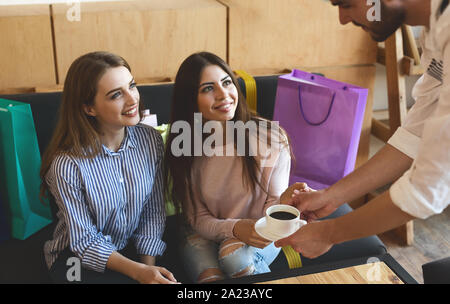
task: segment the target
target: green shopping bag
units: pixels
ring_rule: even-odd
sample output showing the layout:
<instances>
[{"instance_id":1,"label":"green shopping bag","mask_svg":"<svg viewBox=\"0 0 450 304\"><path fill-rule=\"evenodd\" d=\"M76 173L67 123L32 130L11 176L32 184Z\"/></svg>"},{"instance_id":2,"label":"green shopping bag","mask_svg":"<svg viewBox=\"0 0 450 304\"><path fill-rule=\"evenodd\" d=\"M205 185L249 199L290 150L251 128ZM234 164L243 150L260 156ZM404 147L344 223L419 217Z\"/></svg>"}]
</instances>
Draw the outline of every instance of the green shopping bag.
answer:
<instances>
[{"instance_id":1,"label":"green shopping bag","mask_svg":"<svg viewBox=\"0 0 450 304\"><path fill-rule=\"evenodd\" d=\"M28 104L10 100L0 99L0 192L4 194L5 205L9 207L9 211L12 237L23 240L47 225L52 222L50 207L47 201L44 205L39 199L40 181L39 171L41 163L41 159L30 105Z\"/></svg>"}]
</instances>

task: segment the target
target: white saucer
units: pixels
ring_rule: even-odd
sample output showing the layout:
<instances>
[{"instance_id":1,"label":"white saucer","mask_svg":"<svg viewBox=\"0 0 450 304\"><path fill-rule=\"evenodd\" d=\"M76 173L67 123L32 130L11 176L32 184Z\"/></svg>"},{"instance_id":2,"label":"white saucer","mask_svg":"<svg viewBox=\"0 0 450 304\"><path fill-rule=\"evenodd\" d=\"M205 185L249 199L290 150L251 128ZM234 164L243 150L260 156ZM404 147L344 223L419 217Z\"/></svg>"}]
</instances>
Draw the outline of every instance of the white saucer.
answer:
<instances>
[{"instance_id":1,"label":"white saucer","mask_svg":"<svg viewBox=\"0 0 450 304\"><path fill-rule=\"evenodd\" d=\"M290 235L290 234L283 235L279 235L268 230L266 219L265 217L261 217L255 224L255 231L262 237L273 242L286 237Z\"/></svg>"}]
</instances>

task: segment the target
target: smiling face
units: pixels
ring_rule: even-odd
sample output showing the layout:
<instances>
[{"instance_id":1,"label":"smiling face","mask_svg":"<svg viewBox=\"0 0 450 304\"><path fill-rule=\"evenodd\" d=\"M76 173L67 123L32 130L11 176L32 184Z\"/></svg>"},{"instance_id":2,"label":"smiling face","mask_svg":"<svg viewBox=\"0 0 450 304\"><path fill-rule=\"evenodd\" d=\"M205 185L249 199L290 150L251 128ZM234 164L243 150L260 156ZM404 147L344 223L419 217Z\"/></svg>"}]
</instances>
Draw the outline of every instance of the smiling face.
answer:
<instances>
[{"instance_id":1,"label":"smiling face","mask_svg":"<svg viewBox=\"0 0 450 304\"><path fill-rule=\"evenodd\" d=\"M94 100L94 104L90 106L85 105L85 112L90 116L94 116L100 129L103 133L120 131L126 126L133 126L140 122L139 105L140 96L133 77L128 69L123 66L118 67L109 68L100 79L97 86L97 93Z\"/></svg>"},{"instance_id":2,"label":"smiling face","mask_svg":"<svg viewBox=\"0 0 450 304\"><path fill-rule=\"evenodd\" d=\"M405 9L400 1L393 0L389 1L379 0L378 4L380 11L380 21L369 21L367 15L368 10L373 6L367 5L367 0L330 0L333 6L339 6L339 15L340 23L344 25L350 22L368 32L372 38L374 40L378 42L384 41L396 31L404 22L406 13Z\"/></svg>"},{"instance_id":3,"label":"smiling face","mask_svg":"<svg viewBox=\"0 0 450 304\"><path fill-rule=\"evenodd\" d=\"M208 65L203 70L201 74L197 101L199 110L202 114L204 120L209 120L224 121L230 120L234 117L238 101L238 91L230 76L223 69L216 65Z\"/></svg>"}]
</instances>

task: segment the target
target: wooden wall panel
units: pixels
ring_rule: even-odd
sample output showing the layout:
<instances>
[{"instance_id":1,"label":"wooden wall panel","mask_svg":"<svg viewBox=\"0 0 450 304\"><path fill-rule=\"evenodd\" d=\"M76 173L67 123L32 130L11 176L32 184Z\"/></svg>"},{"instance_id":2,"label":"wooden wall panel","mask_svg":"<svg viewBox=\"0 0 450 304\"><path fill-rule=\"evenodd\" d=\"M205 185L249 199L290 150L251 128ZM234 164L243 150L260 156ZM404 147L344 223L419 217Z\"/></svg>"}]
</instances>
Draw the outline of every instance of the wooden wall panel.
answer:
<instances>
[{"instance_id":1,"label":"wooden wall panel","mask_svg":"<svg viewBox=\"0 0 450 304\"><path fill-rule=\"evenodd\" d=\"M121 55L129 62L134 76L137 80L146 81L157 78L174 77L179 66L184 59L193 52L206 50L213 52L226 59L226 7L214 0L149 0L143 1L81 3L81 21L69 22L66 17L67 8L65 4L53 5L56 50L58 67L59 83L63 83L65 76L70 65L77 57L85 53L98 50L108 51Z\"/></svg>"},{"instance_id":2,"label":"wooden wall panel","mask_svg":"<svg viewBox=\"0 0 450 304\"><path fill-rule=\"evenodd\" d=\"M253 73L258 73L262 70L266 73L271 70L276 71L297 66L306 66L310 67L323 66L336 66L360 64L373 64L376 60L376 43L372 41L367 33L351 24L343 26L339 23L338 10L327 1L305 0L218 0L229 7L229 62L234 69L243 69Z\"/></svg>"},{"instance_id":3,"label":"wooden wall panel","mask_svg":"<svg viewBox=\"0 0 450 304\"><path fill-rule=\"evenodd\" d=\"M39 85L46 86L56 85L52 41L50 15L48 5L33 5L31 6L4 6L0 7L0 91L7 89L27 87Z\"/></svg>"}]
</instances>

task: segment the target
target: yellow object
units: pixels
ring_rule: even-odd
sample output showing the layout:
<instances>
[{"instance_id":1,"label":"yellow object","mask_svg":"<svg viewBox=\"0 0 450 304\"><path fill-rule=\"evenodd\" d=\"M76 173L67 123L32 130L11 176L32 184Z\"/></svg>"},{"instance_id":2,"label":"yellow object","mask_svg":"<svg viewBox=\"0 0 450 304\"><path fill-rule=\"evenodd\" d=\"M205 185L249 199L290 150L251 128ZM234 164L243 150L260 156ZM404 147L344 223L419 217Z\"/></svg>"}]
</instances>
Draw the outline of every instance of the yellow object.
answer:
<instances>
[{"instance_id":1,"label":"yellow object","mask_svg":"<svg viewBox=\"0 0 450 304\"><path fill-rule=\"evenodd\" d=\"M235 73L244 80L245 85L246 89L246 96L247 104L252 111L257 112L257 95L256 82L254 78L246 72L242 70L236 70Z\"/></svg>"},{"instance_id":2,"label":"yellow object","mask_svg":"<svg viewBox=\"0 0 450 304\"><path fill-rule=\"evenodd\" d=\"M164 124L154 127L161 135L163 140L163 143L166 144L170 131L170 124ZM176 215L176 210L174 205L172 201L168 198L166 196L165 200L165 204L166 216ZM171 191L172 184L172 180L168 186Z\"/></svg>"},{"instance_id":3,"label":"yellow object","mask_svg":"<svg viewBox=\"0 0 450 304\"><path fill-rule=\"evenodd\" d=\"M302 263L301 258L299 253L294 250L291 246L284 246L286 247L282 247L282 249L286 257L290 269L298 268L302 267Z\"/></svg>"}]
</instances>

